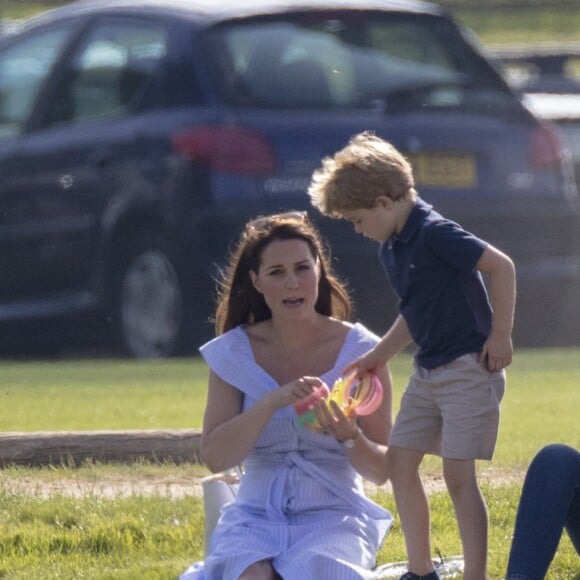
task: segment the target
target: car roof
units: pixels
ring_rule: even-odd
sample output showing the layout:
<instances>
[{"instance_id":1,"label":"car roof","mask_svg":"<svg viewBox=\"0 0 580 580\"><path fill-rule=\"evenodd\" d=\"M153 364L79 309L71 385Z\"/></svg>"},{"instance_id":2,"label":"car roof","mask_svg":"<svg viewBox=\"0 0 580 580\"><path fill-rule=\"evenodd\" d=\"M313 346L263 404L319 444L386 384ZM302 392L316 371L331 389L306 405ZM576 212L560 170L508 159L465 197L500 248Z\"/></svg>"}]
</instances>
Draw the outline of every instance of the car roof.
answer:
<instances>
[{"instance_id":1,"label":"car roof","mask_svg":"<svg viewBox=\"0 0 580 580\"><path fill-rule=\"evenodd\" d=\"M445 15L445 10L435 4L421 0L218 0L147 0L81 0L71 4L50 10L27 21L26 28L46 23L63 18L84 15L88 15L104 11L109 12L123 12L135 10L141 13L160 13L192 18L208 25L227 19L273 14L294 11L355 9L360 10L399 11L407 12Z\"/></svg>"}]
</instances>

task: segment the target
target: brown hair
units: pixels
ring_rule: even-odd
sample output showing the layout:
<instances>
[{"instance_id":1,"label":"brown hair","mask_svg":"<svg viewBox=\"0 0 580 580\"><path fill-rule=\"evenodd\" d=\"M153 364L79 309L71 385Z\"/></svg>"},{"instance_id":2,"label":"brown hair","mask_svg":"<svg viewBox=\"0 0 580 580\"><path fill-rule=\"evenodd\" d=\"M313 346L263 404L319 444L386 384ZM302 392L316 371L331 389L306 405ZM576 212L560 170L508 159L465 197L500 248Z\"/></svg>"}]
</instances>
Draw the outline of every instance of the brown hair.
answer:
<instances>
[{"instance_id":1,"label":"brown hair","mask_svg":"<svg viewBox=\"0 0 580 580\"><path fill-rule=\"evenodd\" d=\"M351 303L347 290L331 271L329 258L319 233L312 223L307 219L305 213L292 212L258 218L248 223L230 257L229 264L218 284L218 298L215 319L216 334L221 334L241 324L257 322L271 318L271 312L262 295L255 288L250 277L250 271L258 272L264 249L274 240L284 240L299 239L307 243L314 258L319 260L320 276L318 288L318 298L314 308L318 313L344 320L349 319L351 312Z\"/></svg>"},{"instance_id":2,"label":"brown hair","mask_svg":"<svg viewBox=\"0 0 580 580\"><path fill-rule=\"evenodd\" d=\"M395 147L386 141L367 131L353 136L347 145L333 156L324 158L322 162L322 167L314 172L308 192L312 205L316 207L324 214L336 217L342 217L346 211L360 209L372 209L378 196L386 196L396 201L408 196L415 197L414 180L411 165Z\"/></svg>"}]
</instances>

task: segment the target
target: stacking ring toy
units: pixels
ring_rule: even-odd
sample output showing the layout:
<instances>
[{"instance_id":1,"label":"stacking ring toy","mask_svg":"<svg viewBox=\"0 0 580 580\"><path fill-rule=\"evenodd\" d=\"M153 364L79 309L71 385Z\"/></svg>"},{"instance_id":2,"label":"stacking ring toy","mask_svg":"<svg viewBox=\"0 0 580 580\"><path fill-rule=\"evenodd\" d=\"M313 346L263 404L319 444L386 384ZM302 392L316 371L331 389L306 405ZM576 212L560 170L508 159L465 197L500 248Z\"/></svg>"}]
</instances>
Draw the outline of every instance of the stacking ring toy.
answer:
<instances>
[{"instance_id":1,"label":"stacking ring toy","mask_svg":"<svg viewBox=\"0 0 580 580\"><path fill-rule=\"evenodd\" d=\"M346 416L359 415L368 415L372 413L380 406L383 396L382 384L376 375L368 373L359 379L356 370L344 377L339 377L330 392L325 383L314 390L312 394L297 402L293 406L298 416L297 424L310 428L319 426L314 409L314 407L319 400L324 399L327 405L330 405L330 401L335 401Z\"/></svg>"},{"instance_id":2,"label":"stacking ring toy","mask_svg":"<svg viewBox=\"0 0 580 580\"><path fill-rule=\"evenodd\" d=\"M341 377L335 383L329 396L329 400L334 400L348 417L354 414L358 415L368 415L374 412L381 404L383 396L382 384L376 375L369 373L358 379L356 369L345 377Z\"/></svg>"}]
</instances>

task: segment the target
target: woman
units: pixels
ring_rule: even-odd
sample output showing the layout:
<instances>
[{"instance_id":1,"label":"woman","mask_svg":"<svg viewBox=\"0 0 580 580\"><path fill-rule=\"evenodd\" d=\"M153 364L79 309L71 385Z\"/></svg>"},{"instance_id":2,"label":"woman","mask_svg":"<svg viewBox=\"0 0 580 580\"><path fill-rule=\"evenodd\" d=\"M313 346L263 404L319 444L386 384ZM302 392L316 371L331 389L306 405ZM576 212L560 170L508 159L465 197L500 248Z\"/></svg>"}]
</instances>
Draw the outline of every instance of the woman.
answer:
<instances>
[{"instance_id":1,"label":"woman","mask_svg":"<svg viewBox=\"0 0 580 580\"><path fill-rule=\"evenodd\" d=\"M392 522L390 513L365 497L360 476L380 484L386 479L385 453L391 427L392 382L387 367L379 371L385 394L381 406L370 416L348 419L335 404L330 411L323 403L316 408L320 432L298 426L293 405L324 382L331 387L344 368L379 339L359 324L349 324L350 302L345 289L331 273L319 235L304 213L293 212L261 218L248 223L234 252L220 290L216 318L217 338L199 349L210 368L209 389L201 442L202 461L215 473L243 464L244 470L236 500L224 509L212 537L211 547L203 570L184 574L181 578L228 579L356 579L370 577L377 551Z\"/></svg>"}]
</instances>

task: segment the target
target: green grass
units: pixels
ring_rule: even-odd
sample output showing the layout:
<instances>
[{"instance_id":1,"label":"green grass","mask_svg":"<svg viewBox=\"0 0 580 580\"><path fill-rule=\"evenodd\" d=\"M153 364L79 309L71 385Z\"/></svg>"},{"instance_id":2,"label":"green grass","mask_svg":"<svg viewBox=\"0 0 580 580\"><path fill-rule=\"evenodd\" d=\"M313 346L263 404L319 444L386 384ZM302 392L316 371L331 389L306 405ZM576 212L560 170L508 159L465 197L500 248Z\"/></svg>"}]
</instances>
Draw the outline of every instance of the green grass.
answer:
<instances>
[{"instance_id":1,"label":"green grass","mask_svg":"<svg viewBox=\"0 0 580 580\"><path fill-rule=\"evenodd\" d=\"M25 488L33 495L41 495L44 487L58 484L65 486L81 495L101 494L105 483L118 484L125 484L130 493L144 483L156 483L158 488L166 495L170 495L167 489L163 489L163 484L182 483L192 483L209 474L208 468L200 464L164 462L155 463L147 460L141 460L131 463L101 463L87 460L77 467L62 464L31 468L15 465L6 466L0 469L0 492L8 492Z\"/></svg>"},{"instance_id":2,"label":"green grass","mask_svg":"<svg viewBox=\"0 0 580 580\"><path fill-rule=\"evenodd\" d=\"M0 7L0 17L10 19L22 19L31 17L52 8L69 3L66 0L60 1L20 0L2 0Z\"/></svg>"},{"instance_id":3,"label":"green grass","mask_svg":"<svg viewBox=\"0 0 580 580\"><path fill-rule=\"evenodd\" d=\"M134 497L105 500L95 495L80 498L54 497L50 500L0 492L0 578L13 580L35 578L46 580L86 578L97 579L173 579L191 563L203 557L203 509L201 499L193 497L175 500L164 497ZM490 511L489 571L492 579L502 578L504 574L520 488L513 484L508 486L483 488ZM462 553L451 504L445 492L430 494L433 548L448 556ZM392 495L381 492L375 499L393 512L396 522L378 555L378 563L406 560L403 540ZM553 580L572 579L578 572L578 559L568 537L564 536L546 579Z\"/></svg>"},{"instance_id":4,"label":"green grass","mask_svg":"<svg viewBox=\"0 0 580 580\"><path fill-rule=\"evenodd\" d=\"M508 384L503 406L498 451L493 464L518 467L527 465L531 453L550 442L565 442L580 449L580 424L578 420L578 409L580 401L580 349L559 349L516 352L513 365L508 369Z\"/></svg>"},{"instance_id":5,"label":"green grass","mask_svg":"<svg viewBox=\"0 0 580 580\"><path fill-rule=\"evenodd\" d=\"M201 358L149 362L105 360L42 362L0 362L0 423L3 431L97 430L200 428L206 399L207 369ZM498 449L493 465L518 468L526 465L533 453L543 445L555 441L566 441L580 447L580 428L572 411L577 404L580 381L580 349L530 350L516 351L514 362L508 369L508 387L502 406L502 417ZM395 383L395 409L411 369L411 355L405 354L397 356L391 364Z\"/></svg>"},{"instance_id":6,"label":"green grass","mask_svg":"<svg viewBox=\"0 0 580 580\"><path fill-rule=\"evenodd\" d=\"M452 11L457 20L474 32L484 46L489 46L500 44L511 44L535 45L536 43L555 42L565 43L575 41L580 41L580 7L570 5L569 7L547 8L505 8L494 10L487 10L463 8L457 8Z\"/></svg>"},{"instance_id":7,"label":"green grass","mask_svg":"<svg viewBox=\"0 0 580 580\"><path fill-rule=\"evenodd\" d=\"M200 498L173 499L162 493L157 496L102 497L99 491L102 480L138 481L169 478L188 481L205 473L199 466L140 464L128 466L86 465L80 469L62 468L27 469L14 467L0 471L0 579L42 578L47 580L80 578L119 579L173 579L191 562L203 557L203 507ZM200 427L205 400L207 371L200 359L143 362L101 360L45 362L0 362L0 424L5 431ZM490 577L500 579L505 569L523 473L533 454L543 445L557 440L580 448L580 429L577 424L578 390L580 383L580 349L519 350L508 372L508 388L503 404L500 438L494 462L480 464L485 474L483 489L490 510ZM446 555L462 553L453 512L446 492L431 493L433 546ZM85 483L80 497L55 496L48 499L10 487L10 482L32 482L27 488L40 492L43 482L65 481ZM565 535L547 579L575 578L579 560ZM406 559L402 534L397 522L377 557L381 563ZM411 367L411 356L403 353L392 362L397 404ZM388 491L380 491L376 500L397 515L393 499ZM440 476L440 462L432 458L425 465L425 473Z\"/></svg>"},{"instance_id":8,"label":"green grass","mask_svg":"<svg viewBox=\"0 0 580 580\"><path fill-rule=\"evenodd\" d=\"M98 578L103 579L148 579L175 578L193 558L203 554L203 512L200 498L190 497L177 501L161 497L152 498L136 496L123 499L107 500L97 497L74 498L58 497L50 500L0 493L0 578L13 579L35 578L54 579Z\"/></svg>"},{"instance_id":9,"label":"green grass","mask_svg":"<svg viewBox=\"0 0 580 580\"><path fill-rule=\"evenodd\" d=\"M520 492L520 486L515 484L498 487L482 486L482 491L486 499L489 511L489 548L488 553L489 573L491 580L499 580L505 576L507 561L513 528ZM430 495L432 550L438 549L444 557L462 554L462 549L452 505L447 492L438 492ZM404 545L404 540L393 499L389 494L381 494L376 499L393 513L395 520L394 525L378 554L379 563L406 560ZM567 535L565 533L545 580L578 579L578 559L576 552Z\"/></svg>"},{"instance_id":10,"label":"green grass","mask_svg":"<svg viewBox=\"0 0 580 580\"><path fill-rule=\"evenodd\" d=\"M122 429L201 428L201 419L206 397L207 369L199 359L146 362L94 360L83 361L35 362L0 362L1 383L0 390L0 423L3 431L28 431Z\"/></svg>"}]
</instances>

